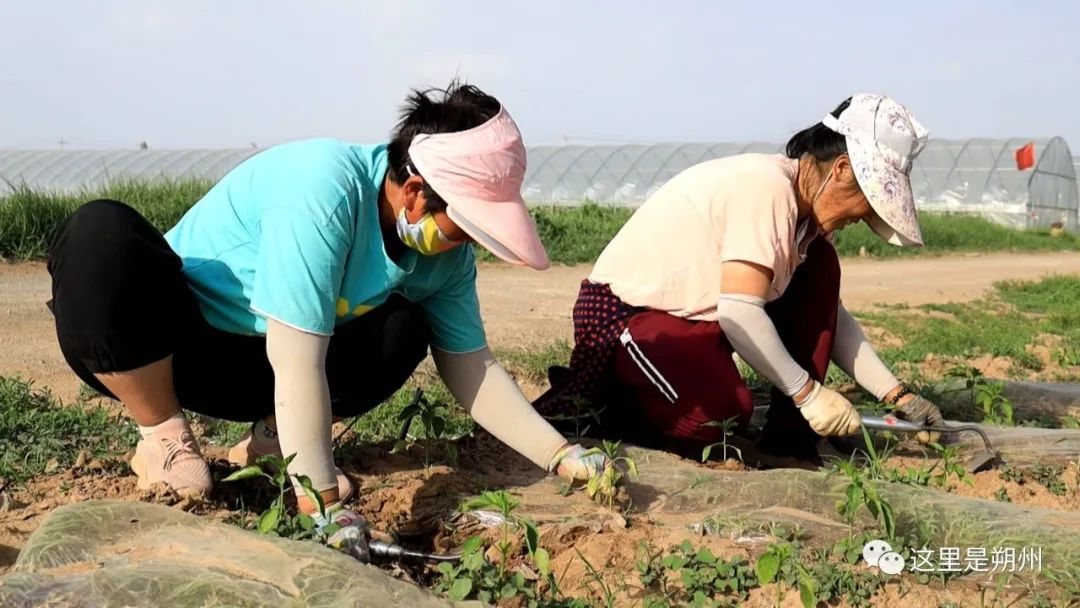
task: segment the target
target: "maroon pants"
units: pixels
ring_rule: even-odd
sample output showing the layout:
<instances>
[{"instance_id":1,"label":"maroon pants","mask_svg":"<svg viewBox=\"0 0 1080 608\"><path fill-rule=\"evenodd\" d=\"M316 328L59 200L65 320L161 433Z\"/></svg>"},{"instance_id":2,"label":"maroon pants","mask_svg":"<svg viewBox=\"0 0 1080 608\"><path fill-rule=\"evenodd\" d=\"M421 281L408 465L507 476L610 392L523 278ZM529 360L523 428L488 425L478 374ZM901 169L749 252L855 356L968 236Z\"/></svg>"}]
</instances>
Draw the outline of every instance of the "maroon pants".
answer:
<instances>
[{"instance_id":1,"label":"maroon pants","mask_svg":"<svg viewBox=\"0 0 1080 608\"><path fill-rule=\"evenodd\" d=\"M742 426L748 422L752 412L751 394L732 358L733 350L718 323L686 320L660 311L645 311L631 316L616 348L609 377L610 387L642 414L650 429L672 439L697 442L711 442L721 438L723 430L703 424L735 418ZM839 301L840 265L834 247L822 238L809 245L806 260L799 266L783 296L766 305L766 310L791 356L816 380L823 382L829 366ZM792 443L792 448L815 443L819 439L796 409L791 399L774 388L767 420L769 434Z\"/></svg>"}]
</instances>

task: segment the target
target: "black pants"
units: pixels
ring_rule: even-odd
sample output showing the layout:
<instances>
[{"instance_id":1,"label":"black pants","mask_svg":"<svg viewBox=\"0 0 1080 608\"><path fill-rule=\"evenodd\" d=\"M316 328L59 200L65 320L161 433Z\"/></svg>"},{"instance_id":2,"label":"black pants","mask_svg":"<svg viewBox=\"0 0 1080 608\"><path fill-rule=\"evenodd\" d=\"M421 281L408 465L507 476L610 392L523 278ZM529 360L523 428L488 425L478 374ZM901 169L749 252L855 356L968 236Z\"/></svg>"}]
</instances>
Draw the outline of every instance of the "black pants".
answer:
<instances>
[{"instance_id":1,"label":"black pants","mask_svg":"<svg viewBox=\"0 0 1080 608\"><path fill-rule=\"evenodd\" d=\"M266 337L233 334L212 328L201 314L194 295L182 271L181 261L157 230L131 207L117 201L95 200L80 207L56 229L50 247L47 266L52 279L52 299L48 306L53 313L61 351L73 371L85 382L106 395L113 396L93 374L129 371L172 356L175 390L182 408L217 418L251 422L273 413L274 375L266 354ZM337 327L329 345L326 368L334 416L349 417L363 413L380 404L402 386L426 355L431 332L418 306L395 294L382 305L358 318Z\"/></svg>"}]
</instances>

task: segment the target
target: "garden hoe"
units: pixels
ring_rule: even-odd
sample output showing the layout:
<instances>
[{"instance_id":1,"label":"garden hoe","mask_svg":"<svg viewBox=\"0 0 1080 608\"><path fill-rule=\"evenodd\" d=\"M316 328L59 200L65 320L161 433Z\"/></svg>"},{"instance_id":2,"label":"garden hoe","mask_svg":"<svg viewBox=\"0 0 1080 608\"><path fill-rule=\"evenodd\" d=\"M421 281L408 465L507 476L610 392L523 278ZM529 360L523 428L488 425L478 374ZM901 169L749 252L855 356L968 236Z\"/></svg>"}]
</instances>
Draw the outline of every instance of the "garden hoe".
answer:
<instances>
[{"instance_id":1,"label":"garden hoe","mask_svg":"<svg viewBox=\"0 0 1080 608\"><path fill-rule=\"evenodd\" d=\"M399 545L378 540L370 540L368 544L368 554L365 559L355 556L366 564L376 558L383 560L412 559L433 562L454 562L460 560L461 556L454 554L446 555L420 552L407 549Z\"/></svg>"},{"instance_id":2,"label":"garden hoe","mask_svg":"<svg viewBox=\"0 0 1080 608\"><path fill-rule=\"evenodd\" d=\"M968 431L978 433L984 443L984 450L975 454L966 462L967 472L974 473L990 468L1000 459L1000 455L992 446L986 433L975 424L963 424L947 421L934 426L926 426L902 420L890 415L880 417L876 416L861 416L862 424L868 429L880 431L891 431L907 433L916 433L927 431L946 433L956 433Z\"/></svg>"},{"instance_id":3,"label":"garden hoe","mask_svg":"<svg viewBox=\"0 0 1080 608\"><path fill-rule=\"evenodd\" d=\"M367 564L374 562L394 561L403 559L433 562L455 562L461 559L461 554L436 554L410 550L398 544L376 539L369 539L366 545L355 546L348 549L346 553L360 562Z\"/></svg>"}]
</instances>

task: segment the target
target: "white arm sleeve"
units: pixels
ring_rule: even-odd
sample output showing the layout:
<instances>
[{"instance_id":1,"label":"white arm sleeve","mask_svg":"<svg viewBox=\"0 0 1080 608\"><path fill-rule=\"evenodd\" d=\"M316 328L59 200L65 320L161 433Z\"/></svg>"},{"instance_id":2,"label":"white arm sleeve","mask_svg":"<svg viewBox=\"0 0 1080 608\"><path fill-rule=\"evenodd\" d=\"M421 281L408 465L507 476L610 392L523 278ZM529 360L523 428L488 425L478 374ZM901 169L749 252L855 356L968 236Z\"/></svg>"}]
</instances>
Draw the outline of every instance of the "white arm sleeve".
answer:
<instances>
[{"instance_id":1,"label":"white arm sleeve","mask_svg":"<svg viewBox=\"0 0 1080 608\"><path fill-rule=\"evenodd\" d=\"M290 475L307 475L310 479L317 492L338 487L332 450L330 394L325 371L325 360L330 338L302 331L268 318L267 335L267 355L274 372L275 410L278 436L283 456L296 455L288 468ZM297 494L303 494L300 486L296 484Z\"/></svg>"},{"instance_id":2,"label":"white arm sleeve","mask_svg":"<svg viewBox=\"0 0 1080 608\"><path fill-rule=\"evenodd\" d=\"M477 423L498 439L543 469L548 470L552 459L567 442L565 438L538 414L510 376L486 347L478 351L464 354L454 354L432 348L432 355L438 371L451 393Z\"/></svg>"},{"instance_id":3,"label":"white arm sleeve","mask_svg":"<svg viewBox=\"0 0 1080 608\"><path fill-rule=\"evenodd\" d=\"M735 351L757 372L765 377L787 396L795 396L809 380L809 373L795 362L784 345L773 324L764 309L765 300L759 297L740 294L723 294L718 301L717 310L721 327Z\"/></svg>"},{"instance_id":4,"label":"white arm sleeve","mask_svg":"<svg viewBox=\"0 0 1080 608\"><path fill-rule=\"evenodd\" d=\"M837 326L831 358L836 365L879 400L883 399L887 393L900 385L899 381L877 355L858 323L841 303L838 308Z\"/></svg>"}]
</instances>

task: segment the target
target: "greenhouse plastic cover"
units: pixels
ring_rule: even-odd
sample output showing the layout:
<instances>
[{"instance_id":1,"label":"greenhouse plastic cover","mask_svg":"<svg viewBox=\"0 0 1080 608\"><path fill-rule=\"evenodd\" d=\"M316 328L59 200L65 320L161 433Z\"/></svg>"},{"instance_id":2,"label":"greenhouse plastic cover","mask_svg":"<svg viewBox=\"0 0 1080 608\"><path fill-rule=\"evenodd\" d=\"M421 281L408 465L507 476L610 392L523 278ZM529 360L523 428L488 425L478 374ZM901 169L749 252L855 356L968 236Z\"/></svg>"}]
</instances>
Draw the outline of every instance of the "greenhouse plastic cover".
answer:
<instances>
[{"instance_id":1,"label":"greenhouse plastic cover","mask_svg":"<svg viewBox=\"0 0 1080 608\"><path fill-rule=\"evenodd\" d=\"M925 211L978 213L1000 223L1022 226L1045 225L1060 221L1072 229L1078 228L1077 164L1064 139L1003 139L931 140L926 150L916 159L911 175L918 208ZM526 200L533 204L578 205L585 201L632 207L639 205L676 173L705 160L748 152L777 153L783 148L779 143L754 142L750 143L696 143L535 146L528 148L528 170L522 190ZM0 150L0 196L22 184L35 190L72 192L103 185L113 179L197 178L215 181L260 149L254 148L230 150L139 150L115 151L81 150ZM1015 150L1033 141L1038 164L1032 169L1017 171L1014 157Z\"/></svg>"}]
</instances>

